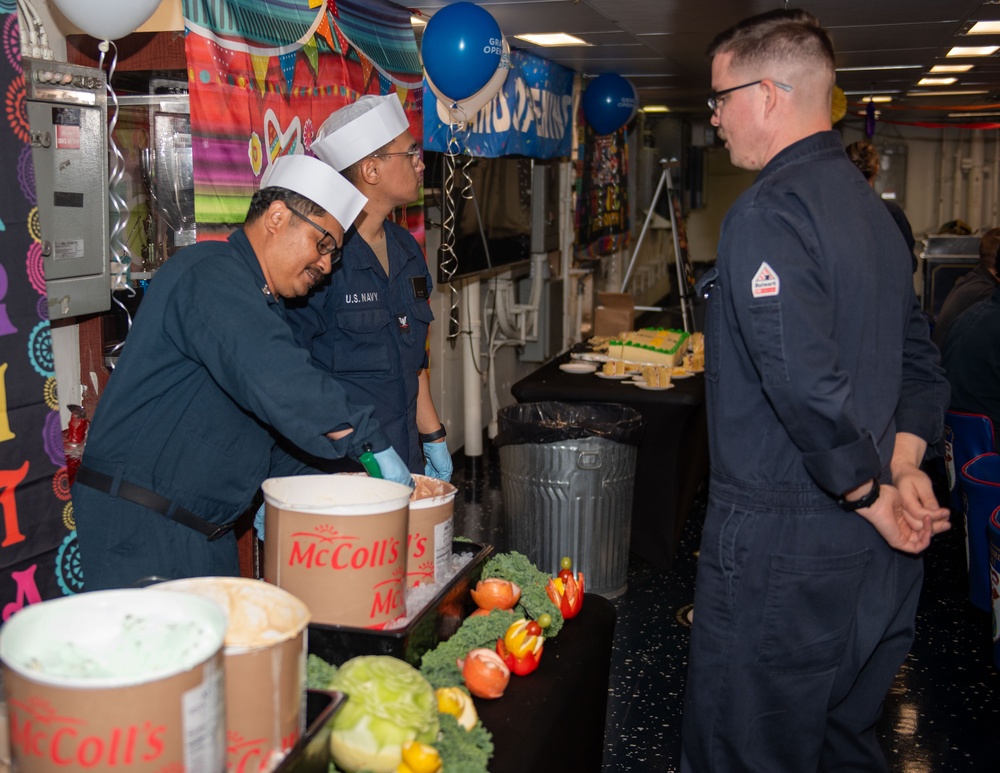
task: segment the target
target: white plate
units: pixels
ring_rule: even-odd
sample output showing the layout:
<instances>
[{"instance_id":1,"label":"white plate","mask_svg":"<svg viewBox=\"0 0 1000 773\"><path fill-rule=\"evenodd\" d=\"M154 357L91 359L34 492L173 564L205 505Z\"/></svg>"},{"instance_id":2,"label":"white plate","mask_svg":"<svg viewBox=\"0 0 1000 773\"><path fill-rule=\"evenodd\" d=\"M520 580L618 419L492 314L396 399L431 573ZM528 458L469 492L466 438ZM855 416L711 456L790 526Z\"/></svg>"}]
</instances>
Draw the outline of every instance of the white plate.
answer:
<instances>
[{"instance_id":1,"label":"white plate","mask_svg":"<svg viewBox=\"0 0 1000 773\"><path fill-rule=\"evenodd\" d=\"M598 371L594 374L599 378L611 380L622 380L630 378L632 374L607 374L602 371Z\"/></svg>"},{"instance_id":2,"label":"white plate","mask_svg":"<svg viewBox=\"0 0 1000 773\"><path fill-rule=\"evenodd\" d=\"M634 381L632 383L637 387L644 390L653 391L664 391L669 389L674 388L674 384L670 384L666 386L650 386L644 382Z\"/></svg>"},{"instance_id":3,"label":"white plate","mask_svg":"<svg viewBox=\"0 0 1000 773\"><path fill-rule=\"evenodd\" d=\"M594 373L597 369L597 364L590 362L575 361L560 364L559 369L567 373L580 374L585 374Z\"/></svg>"}]
</instances>

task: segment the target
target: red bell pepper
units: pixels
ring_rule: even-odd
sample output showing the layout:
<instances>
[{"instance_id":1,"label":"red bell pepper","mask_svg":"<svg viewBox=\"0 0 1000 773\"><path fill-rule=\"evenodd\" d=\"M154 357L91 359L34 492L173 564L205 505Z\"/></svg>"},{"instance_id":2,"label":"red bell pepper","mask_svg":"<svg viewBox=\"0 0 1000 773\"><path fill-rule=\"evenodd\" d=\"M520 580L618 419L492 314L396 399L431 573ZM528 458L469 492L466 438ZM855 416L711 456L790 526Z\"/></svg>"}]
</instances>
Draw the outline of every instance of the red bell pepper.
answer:
<instances>
[{"instance_id":1,"label":"red bell pepper","mask_svg":"<svg viewBox=\"0 0 1000 773\"><path fill-rule=\"evenodd\" d=\"M557 577L550 579L546 587L548 595L553 604L557 606L565 619L569 619L576 616L582 607L584 591L584 577L582 573L578 573L575 579L572 575Z\"/></svg>"},{"instance_id":2,"label":"red bell pepper","mask_svg":"<svg viewBox=\"0 0 1000 773\"><path fill-rule=\"evenodd\" d=\"M518 657L508 651L504 644L504 640L500 637L497 641L497 653L513 674L520 676L528 675L537 669L540 662L543 649L541 640L539 640L536 649L530 650L522 657Z\"/></svg>"}]
</instances>

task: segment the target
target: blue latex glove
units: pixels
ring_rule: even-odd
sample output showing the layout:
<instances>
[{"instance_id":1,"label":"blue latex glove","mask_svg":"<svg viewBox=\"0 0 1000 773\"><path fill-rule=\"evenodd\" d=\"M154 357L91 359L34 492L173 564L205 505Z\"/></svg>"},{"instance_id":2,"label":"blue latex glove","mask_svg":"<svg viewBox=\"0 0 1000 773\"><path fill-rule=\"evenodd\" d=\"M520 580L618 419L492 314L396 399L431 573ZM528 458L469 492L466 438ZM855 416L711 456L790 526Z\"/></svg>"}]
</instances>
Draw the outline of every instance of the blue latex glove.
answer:
<instances>
[{"instance_id":1,"label":"blue latex glove","mask_svg":"<svg viewBox=\"0 0 1000 773\"><path fill-rule=\"evenodd\" d=\"M254 516L254 527L260 540L265 540L265 508L266 504L262 504Z\"/></svg>"},{"instance_id":2,"label":"blue latex glove","mask_svg":"<svg viewBox=\"0 0 1000 773\"><path fill-rule=\"evenodd\" d=\"M383 479L392 481L406 485L412 488L415 488L415 482L407 466L391 446L384 450L373 454L374 458L378 462Z\"/></svg>"},{"instance_id":3,"label":"blue latex glove","mask_svg":"<svg viewBox=\"0 0 1000 773\"><path fill-rule=\"evenodd\" d=\"M425 475L439 479L446 482L450 481L453 471L453 461L446 442L426 442L422 444L423 452L425 459Z\"/></svg>"}]
</instances>

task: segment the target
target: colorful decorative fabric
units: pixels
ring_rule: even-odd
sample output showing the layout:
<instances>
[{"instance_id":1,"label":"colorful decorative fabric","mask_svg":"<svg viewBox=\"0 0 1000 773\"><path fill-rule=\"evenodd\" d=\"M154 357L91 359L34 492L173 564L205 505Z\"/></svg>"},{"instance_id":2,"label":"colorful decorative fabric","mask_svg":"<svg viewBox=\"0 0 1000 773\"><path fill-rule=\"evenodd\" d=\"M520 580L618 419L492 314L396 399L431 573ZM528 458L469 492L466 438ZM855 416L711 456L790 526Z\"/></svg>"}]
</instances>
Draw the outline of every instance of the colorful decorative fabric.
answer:
<instances>
[{"instance_id":1,"label":"colorful decorative fabric","mask_svg":"<svg viewBox=\"0 0 1000 773\"><path fill-rule=\"evenodd\" d=\"M628 156L624 130L620 129L609 135L597 136L581 118L578 127L583 146L579 155L582 160L577 162L577 191L575 255L577 259L592 258L628 247L629 241L629 207L627 187Z\"/></svg>"},{"instance_id":2,"label":"colorful decorative fabric","mask_svg":"<svg viewBox=\"0 0 1000 773\"><path fill-rule=\"evenodd\" d=\"M190 95L196 216L199 239L222 239L244 220L250 200L266 167L279 155L308 153L317 129L331 112L365 94L397 93L410 121L410 131L418 142L422 140L422 69L407 10L384 0L339 0L335 3L317 3L312 0L183 0ZM422 203L406 207L405 224L423 244Z\"/></svg>"},{"instance_id":3,"label":"colorful decorative fabric","mask_svg":"<svg viewBox=\"0 0 1000 773\"><path fill-rule=\"evenodd\" d=\"M0 9L0 27L4 44L0 64L0 85L5 95L5 120L0 131L0 156L11 181L0 189L0 513L0 618L5 621L24 605L83 590L58 405L32 159L28 136L25 88L20 55L18 17L10 8Z\"/></svg>"}]
</instances>

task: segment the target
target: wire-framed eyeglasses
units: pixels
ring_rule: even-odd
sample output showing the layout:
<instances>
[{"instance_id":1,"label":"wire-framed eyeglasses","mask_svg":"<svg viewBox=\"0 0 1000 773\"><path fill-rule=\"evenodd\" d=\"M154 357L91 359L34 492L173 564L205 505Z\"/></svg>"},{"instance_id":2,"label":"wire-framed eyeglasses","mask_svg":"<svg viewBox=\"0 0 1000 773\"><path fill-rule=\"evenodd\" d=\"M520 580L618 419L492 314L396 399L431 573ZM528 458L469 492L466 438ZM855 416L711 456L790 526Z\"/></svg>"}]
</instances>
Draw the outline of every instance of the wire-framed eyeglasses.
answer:
<instances>
[{"instance_id":1,"label":"wire-framed eyeglasses","mask_svg":"<svg viewBox=\"0 0 1000 773\"><path fill-rule=\"evenodd\" d=\"M712 91L708 94L707 103L713 113L720 110L724 102L724 97L732 92L757 85L769 79L760 79L754 81L726 89L716 91ZM771 82L777 87L784 91L788 92L792 91L793 86L772 80Z\"/></svg>"},{"instance_id":2,"label":"wire-framed eyeglasses","mask_svg":"<svg viewBox=\"0 0 1000 773\"><path fill-rule=\"evenodd\" d=\"M383 153L378 153L372 154L372 157L379 158L383 158L397 156L408 156L412 164L416 165L423 159L423 149L419 147L414 147L406 151Z\"/></svg>"},{"instance_id":3,"label":"wire-framed eyeglasses","mask_svg":"<svg viewBox=\"0 0 1000 773\"><path fill-rule=\"evenodd\" d=\"M286 208L294 215L310 225L324 235L316 242L316 248L320 255L331 255L331 263L336 263L341 258L341 248L337 246L336 240L334 236L315 222L301 213L286 204Z\"/></svg>"}]
</instances>

